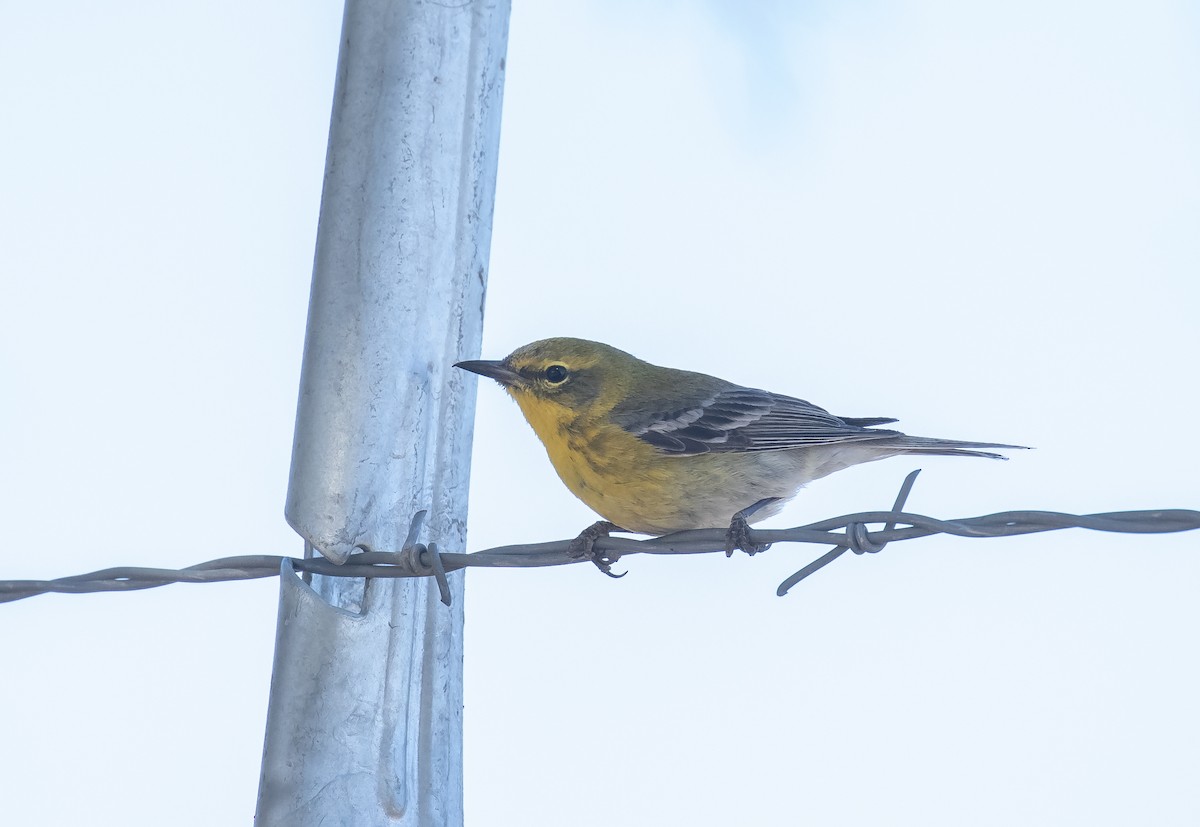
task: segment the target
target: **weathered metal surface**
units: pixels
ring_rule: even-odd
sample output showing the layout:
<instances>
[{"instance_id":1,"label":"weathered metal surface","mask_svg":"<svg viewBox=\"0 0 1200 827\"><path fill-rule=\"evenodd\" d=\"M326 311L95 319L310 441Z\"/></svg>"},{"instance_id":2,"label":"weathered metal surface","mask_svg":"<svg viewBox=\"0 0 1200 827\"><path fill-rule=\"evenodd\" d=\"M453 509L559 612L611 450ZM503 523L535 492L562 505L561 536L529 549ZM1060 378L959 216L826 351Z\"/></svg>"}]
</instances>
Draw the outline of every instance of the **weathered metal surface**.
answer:
<instances>
[{"instance_id":1,"label":"weathered metal surface","mask_svg":"<svg viewBox=\"0 0 1200 827\"><path fill-rule=\"evenodd\" d=\"M286 513L289 523L324 556L341 562L358 547L399 551L414 511L430 509L427 535L447 549L465 548L465 522L475 383L450 365L479 352L492 212L509 2L438 4L413 0L347 0L338 66ZM450 575L454 604L447 610L432 579L372 581L315 577L311 590L285 565L256 824L260 827L347 824L455 825L462 822L461 739L462 573Z\"/></svg>"}]
</instances>

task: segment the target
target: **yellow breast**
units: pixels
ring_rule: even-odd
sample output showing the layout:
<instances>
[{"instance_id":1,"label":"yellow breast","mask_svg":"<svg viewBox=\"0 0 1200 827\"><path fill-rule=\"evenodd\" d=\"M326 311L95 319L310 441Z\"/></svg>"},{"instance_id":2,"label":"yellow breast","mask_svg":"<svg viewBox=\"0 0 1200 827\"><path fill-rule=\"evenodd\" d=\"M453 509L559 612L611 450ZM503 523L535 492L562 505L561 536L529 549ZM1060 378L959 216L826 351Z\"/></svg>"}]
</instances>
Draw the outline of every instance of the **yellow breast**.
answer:
<instances>
[{"instance_id":1,"label":"yellow breast","mask_svg":"<svg viewBox=\"0 0 1200 827\"><path fill-rule=\"evenodd\" d=\"M688 528L726 525L735 511L751 502L713 502L712 495L725 490L725 458L709 455L682 457L666 455L603 417L586 418L562 406L513 394L526 418L543 443L554 468L568 489L598 514L629 531L659 535Z\"/></svg>"}]
</instances>

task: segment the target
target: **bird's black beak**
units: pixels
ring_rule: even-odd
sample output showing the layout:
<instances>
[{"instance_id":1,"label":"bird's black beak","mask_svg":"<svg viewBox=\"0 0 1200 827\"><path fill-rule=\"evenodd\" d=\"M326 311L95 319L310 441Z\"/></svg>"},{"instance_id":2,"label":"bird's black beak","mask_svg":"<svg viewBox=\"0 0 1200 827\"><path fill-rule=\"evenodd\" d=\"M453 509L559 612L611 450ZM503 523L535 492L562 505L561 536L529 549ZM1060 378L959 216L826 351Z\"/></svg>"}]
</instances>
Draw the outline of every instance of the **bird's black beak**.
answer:
<instances>
[{"instance_id":1,"label":"bird's black beak","mask_svg":"<svg viewBox=\"0 0 1200 827\"><path fill-rule=\"evenodd\" d=\"M507 387L520 383L521 379L520 375L507 367L502 361L475 360L458 362L454 366L479 375L491 378Z\"/></svg>"}]
</instances>

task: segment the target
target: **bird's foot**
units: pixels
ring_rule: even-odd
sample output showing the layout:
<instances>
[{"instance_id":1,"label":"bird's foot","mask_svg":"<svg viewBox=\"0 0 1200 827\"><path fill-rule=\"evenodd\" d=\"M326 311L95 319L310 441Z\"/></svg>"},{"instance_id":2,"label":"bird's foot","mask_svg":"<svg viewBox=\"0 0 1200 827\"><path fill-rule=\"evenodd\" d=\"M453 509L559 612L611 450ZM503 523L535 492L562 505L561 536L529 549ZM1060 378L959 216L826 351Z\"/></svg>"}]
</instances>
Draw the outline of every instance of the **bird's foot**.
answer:
<instances>
[{"instance_id":1,"label":"bird's foot","mask_svg":"<svg viewBox=\"0 0 1200 827\"><path fill-rule=\"evenodd\" d=\"M727 557L731 557L736 550L742 550L751 556L770 548L770 544L756 544L751 541L748 518L765 506L776 502L780 498L765 498L736 513L731 520L726 536L725 552Z\"/></svg>"},{"instance_id":2,"label":"bird's foot","mask_svg":"<svg viewBox=\"0 0 1200 827\"><path fill-rule=\"evenodd\" d=\"M725 552L727 557L731 557L735 551L741 550L752 556L769 548L769 544L754 544L750 538L750 530L747 520L739 514L733 517L726 534Z\"/></svg>"},{"instance_id":3,"label":"bird's foot","mask_svg":"<svg viewBox=\"0 0 1200 827\"><path fill-rule=\"evenodd\" d=\"M568 551L569 556L579 559L590 559L602 573L613 578L623 577L625 573L619 574L613 574L610 567L619 559L619 555L611 556L595 550L595 544L598 539L609 536L613 531L622 531L620 527L609 521L602 520L595 523L584 530L571 542Z\"/></svg>"}]
</instances>

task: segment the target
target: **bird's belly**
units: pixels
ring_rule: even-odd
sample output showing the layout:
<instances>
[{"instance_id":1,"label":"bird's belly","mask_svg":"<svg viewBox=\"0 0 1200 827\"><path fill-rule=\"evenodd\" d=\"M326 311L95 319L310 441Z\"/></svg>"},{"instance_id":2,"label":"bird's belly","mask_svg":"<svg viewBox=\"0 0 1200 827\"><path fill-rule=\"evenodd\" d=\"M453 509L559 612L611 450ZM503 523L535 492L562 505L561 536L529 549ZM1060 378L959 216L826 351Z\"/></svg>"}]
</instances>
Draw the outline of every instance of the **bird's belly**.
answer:
<instances>
[{"instance_id":1,"label":"bird's belly","mask_svg":"<svg viewBox=\"0 0 1200 827\"><path fill-rule=\"evenodd\" d=\"M754 522L774 515L806 481L806 463L792 452L718 453L679 457L662 454L652 449L616 457L606 452L573 450L550 455L556 470L569 489L602 517L629 531L656 535L696 528L727 527L734 514L764 499L777 498L781 501L760 509L749 519Z\"/></svg>"}]
</instances>

